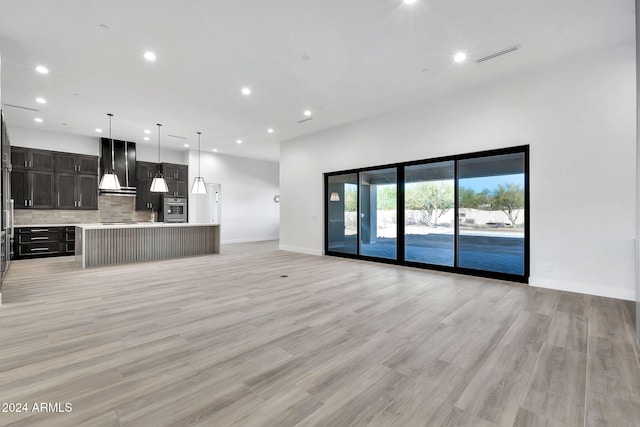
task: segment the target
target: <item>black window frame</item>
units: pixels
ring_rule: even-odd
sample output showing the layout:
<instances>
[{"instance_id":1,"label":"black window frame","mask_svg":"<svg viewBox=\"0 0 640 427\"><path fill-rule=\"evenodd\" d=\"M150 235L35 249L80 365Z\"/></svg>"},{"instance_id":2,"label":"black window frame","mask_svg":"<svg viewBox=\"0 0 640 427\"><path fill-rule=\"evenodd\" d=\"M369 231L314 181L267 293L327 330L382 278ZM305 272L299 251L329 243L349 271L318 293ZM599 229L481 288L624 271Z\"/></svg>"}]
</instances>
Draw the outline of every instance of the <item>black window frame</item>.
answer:
<instances>
[{"instance_id":1,"label":"black window frame","mask_svg":"<svg viewBox=\"0 0 640 427\"><path fill-rule=\"evenodd\" d=\"M362 168L328 172L323 174L324 216L324 255L333 256L403 266L497 279L521 283L528 283L530 274L530 190L529 145L516 146L440 157L366 167ZM524 218L524 271L522 275L458 267L458 253L459 221L454 220L454 267L434 264L420 263L404 260L405 254L405 194L404 190L405 172L403 167L448 161L454 161L454 218L459 218L459 210L458 189L459 185L458 170L458 161L463 160L502 155L507 154L524 154L524 191L525 195ZM329 206L328 182L330 176L354 173L358 175L358 197L357 212L360 213L360 172L372 171L387 168L396 168L397 184L397 224L396 259L382 258L360 255L359 241L356 247L356 254L341 253L329 250L328 210ZM358 222L357 238L360 239L360 220Z\"/></svg>"}]
</instances>

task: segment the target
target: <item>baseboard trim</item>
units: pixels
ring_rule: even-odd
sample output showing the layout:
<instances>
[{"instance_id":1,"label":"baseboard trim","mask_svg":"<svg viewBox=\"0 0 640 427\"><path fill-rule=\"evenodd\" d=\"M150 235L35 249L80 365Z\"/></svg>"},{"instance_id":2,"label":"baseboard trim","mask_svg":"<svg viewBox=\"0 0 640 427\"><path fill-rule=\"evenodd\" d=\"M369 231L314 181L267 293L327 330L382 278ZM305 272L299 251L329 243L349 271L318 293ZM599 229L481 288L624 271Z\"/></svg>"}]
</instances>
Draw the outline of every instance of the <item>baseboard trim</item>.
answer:
<instances>
[{"instance_id":1,"label":"baseboard trim","mask_svg":"<svg viewBox=\"0 0 640 427\"><path fill-rule=\"evenodd\" d=\"M324 255L323 251L314 249L285 245L280 244L279 249L285 251L305 254L310 255L320 256Z\"/></svg>"},{"instance_id":2,"label":"baseboard trim","mask_svg":"<svg viewBox=\"0 0 640 427\"><path fill-rule=\"evenodd\" d=\"M279 239L279 236L268 236L266 237L252 237L223 240L221 240L221 244L247 243L253 242L270 241L274 241Z\"/></svg>"},{"instance_id":3,"label":"baseboard trim","mask_svg":"<svg viewBox=\"0 0 640 427\"><path fill-rule=\"evenodd\" d=\"M585 283L565 281L556 280L532 277L529 278L529 285L531 286L549 289L592 295L631 301L635 301L635 289L628 289L615 287L611 287Z\"/></svg>"}]
</instances>

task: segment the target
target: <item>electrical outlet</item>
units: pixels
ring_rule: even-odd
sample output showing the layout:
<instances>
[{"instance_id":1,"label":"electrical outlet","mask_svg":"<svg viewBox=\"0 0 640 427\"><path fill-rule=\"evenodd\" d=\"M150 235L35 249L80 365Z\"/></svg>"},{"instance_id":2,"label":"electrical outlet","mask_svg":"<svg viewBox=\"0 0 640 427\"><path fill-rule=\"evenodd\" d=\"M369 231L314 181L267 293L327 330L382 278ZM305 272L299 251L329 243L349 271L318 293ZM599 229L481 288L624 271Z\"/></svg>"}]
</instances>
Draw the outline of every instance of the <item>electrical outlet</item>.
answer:
<instances>
[{"instance_id":1,"label":"electrical outlet","mask_svg":"<svg viewBox=\"0 0 640 427\"><path fill-rule=\"evenodd\" d=\"M546 263L545 266L545 271L548 272L553 272L553 264L551 263Z\"/></svg>"}]
</instances>

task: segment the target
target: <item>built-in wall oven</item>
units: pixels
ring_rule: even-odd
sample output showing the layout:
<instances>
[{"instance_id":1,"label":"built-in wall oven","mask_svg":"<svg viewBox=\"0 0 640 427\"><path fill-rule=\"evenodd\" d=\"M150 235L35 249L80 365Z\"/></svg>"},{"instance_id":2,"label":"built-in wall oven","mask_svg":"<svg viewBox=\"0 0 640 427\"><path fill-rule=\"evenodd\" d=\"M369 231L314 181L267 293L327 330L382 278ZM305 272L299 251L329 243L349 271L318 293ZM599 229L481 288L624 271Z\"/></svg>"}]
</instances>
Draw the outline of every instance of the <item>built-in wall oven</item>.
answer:
<instances>
[{"instance_id":1,"label":"built-in wall oven","mask_svg":"<svg viewBox=\"0 0 640 427\"><path fill-rule=\"evenodd\" d=\"M166 223L187 223L187 198L168 197L164 197L163 210L163 221Z\"/></svg>"}]
</instances>

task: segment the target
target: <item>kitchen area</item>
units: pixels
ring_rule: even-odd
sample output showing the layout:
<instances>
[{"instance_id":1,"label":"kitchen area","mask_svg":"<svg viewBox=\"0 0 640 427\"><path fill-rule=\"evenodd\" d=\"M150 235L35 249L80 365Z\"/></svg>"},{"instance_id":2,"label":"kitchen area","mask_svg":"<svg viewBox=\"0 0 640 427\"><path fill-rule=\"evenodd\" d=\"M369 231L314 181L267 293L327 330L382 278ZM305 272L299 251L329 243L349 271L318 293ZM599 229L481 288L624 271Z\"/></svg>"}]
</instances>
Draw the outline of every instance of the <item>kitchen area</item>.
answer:
<instances>
[{"instance_id":1,"label":"kitchen area","mask_svg":"<svg viewBox=\"0 0 640 427\"><path fill-rule=\"evenodd\" d=\"M2 243L2 272L6 271L10 260L17 260L64 256L75 256L78 265L83 268L100 265L137 262L214 253L218 253L220 240L219 223L188 223L188 190L189 166L177 163L138 161L135 142L104 138L95 138L96 150L100 156L11 145L10 137L3 120L2 129ZM164 181L164 186L157 187L158 176ZM117 185L109 184L110 179L116 179Z\"/></svg>"}]
</instances>

